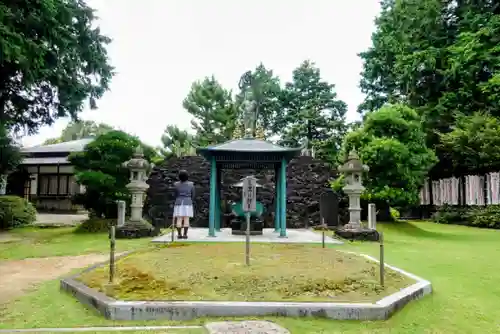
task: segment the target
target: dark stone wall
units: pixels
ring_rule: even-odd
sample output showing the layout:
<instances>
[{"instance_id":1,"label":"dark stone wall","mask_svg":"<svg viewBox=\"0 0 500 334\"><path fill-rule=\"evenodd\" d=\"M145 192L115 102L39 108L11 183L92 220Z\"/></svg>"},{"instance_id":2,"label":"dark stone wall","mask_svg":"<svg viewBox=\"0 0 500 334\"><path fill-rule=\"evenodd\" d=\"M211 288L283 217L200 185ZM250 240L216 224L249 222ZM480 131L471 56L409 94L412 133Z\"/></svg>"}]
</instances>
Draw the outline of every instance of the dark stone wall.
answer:
<instances>
[{"instance_id":1,"label":"dark stone wall","mask_svg":"<svg viewBox=\"0 0 500 334\"><path fill-rule=\"evenodd\" d=\"M204 158L197 156L169 158L161 165L154 168L148 181L149 188L145 205L145 214L152 218L159 217L156 223L166 226L171 225L174 200L173 185L177 178L178 170L185 169L190 173L190 179L196 185L195 217L192 222L192 226L204 227L208 226L208 215L210 191L209 186L210 169L209 164ZM329 180L336 178L336 172L328 164L307 156L302 156L296 158L289 163L287 170L287 226L297 228L319 224L319 202L321 193L329 186ZM263 203L266 209L266 227L273 227L274 199L274 170L222 170L221 174L223 183L221 200L236 201L241 198L241 189L228 186L240 181L243 177L254 174L263 188L257 188L257 200Z\"/></svg>"}]
</instances>

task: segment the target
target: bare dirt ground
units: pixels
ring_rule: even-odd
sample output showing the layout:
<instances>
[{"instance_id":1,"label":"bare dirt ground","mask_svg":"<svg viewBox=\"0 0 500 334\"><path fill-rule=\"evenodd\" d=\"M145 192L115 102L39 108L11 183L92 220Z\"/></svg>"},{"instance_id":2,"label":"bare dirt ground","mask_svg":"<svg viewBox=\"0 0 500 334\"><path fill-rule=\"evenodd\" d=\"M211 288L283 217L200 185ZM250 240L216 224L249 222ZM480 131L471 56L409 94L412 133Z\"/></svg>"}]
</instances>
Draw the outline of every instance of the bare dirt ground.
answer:
<instances>
[{"instance_id":1,"label":"bare dirt ground","mask_svg":"<svg viewBox=\"0 0 500 334\"><path fill-rule=\"evenodd\" d=\"M7 243L21 240L21 239L7 232L0 232L0 243Z\"/></svg>"},{"instance_id":2,"label":"bare dirt ground","mask_svg":"<svg viewBox=\"0 0 500 334\"><path fill-rule=\"evenodd\" d=\"M52 280L69 273L74 269L81 268L106 260L109 256L103 255L93 254L89 255L40 258L30 258L22 260L14 260L0 261L0 305L23 294L26 291L34 287L35 285L47 280Z\"/></svg>"}]
</instances>

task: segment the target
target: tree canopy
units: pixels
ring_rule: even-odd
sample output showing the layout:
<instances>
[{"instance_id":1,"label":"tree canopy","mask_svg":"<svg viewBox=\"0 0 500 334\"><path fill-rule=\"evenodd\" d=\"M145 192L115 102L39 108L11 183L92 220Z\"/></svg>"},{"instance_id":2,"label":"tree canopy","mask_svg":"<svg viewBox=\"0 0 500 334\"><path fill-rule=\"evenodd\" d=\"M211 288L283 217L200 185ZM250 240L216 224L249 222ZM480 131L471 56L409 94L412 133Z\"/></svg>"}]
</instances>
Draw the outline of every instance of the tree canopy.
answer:
<instances>
[{"instance_id":1,"label":"tree canopy","mask_svg":"<svg viewBox=\"0 0 500 334\"><path fill-rule=\"evenodd\" d=\"M18 166L22 161L22 157L21 153L20 148L15 142L9 133L5 126L0 124L0 195L5 195L7 188L7 178L8 174L15 171Z\"/></svg>"},{"instance_id":2,"label":"tree canopy","mask_svg":"<svg viewBox=\"0 0 500 334\"><path fill-rule=\"evenodd\" d=\"M458 117L462 115L471 116L478 112L486 112L496 117L500 116L498 105L500 57L498 46L500 39L500 4L491 1L413 0L383 0L381 13L376 22L376 30L372 37L373 47L360 55L364 62L361 84L362 91L368 95L358 110L364 114L377 109L387 102L403 102L414 108L422 117L429 147L433 148L438 155L440 162L434 169L432 174L437 177L447 175L460 170L440 143L441 135L451 131Z\"/></svg>"},{"instance_id":3,"label":"tree canopy","mask_svg":"<svg viewBox=\"0 0 500 334\"><path fill-rule=\"evenodd\" d=\"M102 123L97 123L93 121L73 121L68 124L59 137L47 139L44 143L44 145L52 144L92 137L96 137L98 136L114 130L112 126Z\"/></svg>"},{"instance_id":4,"label":"tree canopy","mask_svg":"<svg viewBox=\"0 0 500 334\"><path fill-rule=\"evenodd\" d=\"M56 118L69 116L75 120L87 102L93 109L108 87L113 74L113 69L109 62L105 46L112 41L100 32L99 28L95 26L95 12L83 1L48 0L44 1L14 0L7 0L0 3L0 52L1 56L0 67L0 123L16 130L26 129L30 133L35 133L41 125L52 124Z\"/></svg>"},{"instance_id":5,"label":"tree canopy","mask_svg":"<svg viewBox=\"0 0 500 334\"><path fill-rule=\"evenodd\" d=\"M344 142L342 153L342 162L350 150L356 149L362 161L370 167L365 183L367 196L373 200L383 201L393 206L402 206L418 203L419 192L428 173L437 160L433 150L426 147L425 136L419 115L412 109L404 105L386 105L378 110L368 114L362 126L347 135Z\"/></svg>"},{"instance_id":6,"label":"tree canopy","mask_svg":"<svg viewBox=\"0 0 500 334\"><path fill-rule=\"evenodd\" d=\"M168 125L165 130L161 138L163 146L160 150L162 155L165 157L172 156L182 156L195 154L195 148L193 144L194 137L185 130L182 130L178 127L174 125Z\"/></svg>"},{"instance_id":7,"label":"tree canopy","mask_svg":"<svg viewBox=\"0 0 500 334\"><path fill-rule=\"evenodd\" d=\"M340 145L347 129L345 117L347 106L345 102L338 100L334 85L322 80L320 69L313 63L305 60L299 67L294 70L292 82L287 82L282 94L283 113L279 121L281 132L281 144L298 147L305 140L310 148L314 148L318 153L318 157L333 161L337 155Z\"/></svg>"},{"instance_id":8,"label":"tree canopy","mask_svg":"<svg viewBox=\"0 0 500 334\"><path fill-rule=\"evenodd\" d=\"M475 113L474 115L468 116L458 116L452 131L440 135L441 146L440 149L447 154L450 161L453 161L453 171L457 174L463 174L484 173L490 171L500 171L500 118L483 113Z\"/></svg>"},{"instance_id":9,"label":"tree canopy","mask_svg":"<svg viewBox=\"0 0 500 334\"><path fill-rule=\"evenodd\" d=\"M5 127L0 125L0 176L4 175L15 170L22 160L20 148L15 142Z\"/></svg>"},{"instance_id":10,"label":"tree canopy","mask_svg":"<svg viewBox=\"0 0 500 334\"><path fill-rule=\"evenodd\" d=\"M213 77L208 77L203 80L193 83L190 91L182 103L184 107L194 118L191 123L194 130L196 131L195 142L198 146L205 146L220 143L229 140L235 128L237 117L237 109L233 101L232 95L231 91L224 89L218 81Z\"/></svg>"},{"instance_id":11,"label":"tree canopy","mask_svg":"<svg viewBox=\"0 0 500 334\"><path fill-rule=\"evenodd\" d=\"M250 73L252 79L251 98L256 102L257 116L253 135L260 139L273 140L287 146L299 146L307 141L309 148L314 148L319 158L335 161L342 139L348 128L345 117L348 105L337 98L334 85L323 80L319 68L311 61L305 61L293 71L293 80L283 86L273 71L261 63ZM198 146L203 146L221 143L230 139L243 137L243 115L241 104L244 98L244 91L239 91L234 97L231 91L223 88L213 76L194 83L183 104L185 109L194 117L192 124L194 130L193 143Z\"/></svg>"},{"instance_id":12,"label":"tree canopy","mask_svg":"<svg viewBox=\"0 0 500 334\"><path fill-rule=\"evenodd\" d=\"M253 97L257 103L257 116L254 136L256 136L257 129L262 129L264 139L269 138L275 134L280 133L280 124L278 122L282 112L282 89L279 78L275 76L272 70L265 67L263 63L260 63L251 73L255 88L252 89ZM239 107L243 99L243 92L239 92L235 99L235 102L237 107L239 124L242 124L242 120L243 116Z\"/></svg>"},{"instance_id":13,"label":"tree canopy","mask_svg":"<svg viewBox=\"0 0 500 334\"><path fill-rule=\"evenodd\" d=\"M144 144L136 137L121 131L112 131L99 136L93 141L86 145L84 151L72 154L69 159L75 169L76 178L78 183L85 186L86 190L84 194L79 195L76 199L76 204L81 204L88 210L99 217L110 218L116 218L117 213L116 204L116 200L124 200L130 205L130 194L126 187L129 182L129 170L122 164L132 158L133 154L139 145L143 148L145 159L149 161L155 156L155 151L150 147Z\"/></svg>"}]
</instances>

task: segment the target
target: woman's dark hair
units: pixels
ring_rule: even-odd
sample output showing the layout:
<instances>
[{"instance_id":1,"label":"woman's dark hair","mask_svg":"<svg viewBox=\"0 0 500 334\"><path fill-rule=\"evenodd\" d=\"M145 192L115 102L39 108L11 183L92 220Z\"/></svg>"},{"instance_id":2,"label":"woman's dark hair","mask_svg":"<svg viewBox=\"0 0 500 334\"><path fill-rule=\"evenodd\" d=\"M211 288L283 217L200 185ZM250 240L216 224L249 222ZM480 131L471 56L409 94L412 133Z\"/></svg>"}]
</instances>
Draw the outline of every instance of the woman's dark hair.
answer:
<instances>
[{"instance_id":1,"label":"woman's dark hair","mask_svg":"<svg viewBox=\"0 0 500 334\"><path fill-rule=\"evenodd\" d=\"M189 176L187 171L186 170L182 170L180 171L179 172L178 177L181 182L183 182L187 181Z\"/></svg>"}]
</instances>

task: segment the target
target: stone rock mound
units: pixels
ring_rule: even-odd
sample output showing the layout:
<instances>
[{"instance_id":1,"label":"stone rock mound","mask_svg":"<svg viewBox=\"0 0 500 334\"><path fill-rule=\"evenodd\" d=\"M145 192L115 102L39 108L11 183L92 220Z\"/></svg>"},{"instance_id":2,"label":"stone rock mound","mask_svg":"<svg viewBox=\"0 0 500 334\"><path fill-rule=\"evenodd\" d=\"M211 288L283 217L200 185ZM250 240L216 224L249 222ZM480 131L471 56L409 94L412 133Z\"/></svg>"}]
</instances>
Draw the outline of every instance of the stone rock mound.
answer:
<instances>
[{"instance_id":1,"label":"stone rock mound","mask_svg":"<svg viewBox=\"0 0 500 334\"><path fill-rule=\"evenodd\" d=\"M174 200L173 185L177 178L178 171L184 169L189 172L190 180L194 182L196 188L195 213L192 226L199 227L207 227L210 194L209 185L210 170L209 163L201 156L189 156L187 157L175 157L167 159L159 166L154 168L147 182L150 186L145 205L145 214L152 218L156 224L167 226L171 225ZM287 227L300 228L319 224L319 207L320 195L329 185L329 181L335 178L337 174L335 170L326 163L307 156L301 156L294 159L288 164L287 173ZM222 170L222 201L238 201L241 197L241 189L229 186L238 182L245 176L254 175L263 187L257 189L257 200L263 203L266 209L266 227L273 227L274 201L274 170L245 170Z\"/></svg>"}]
</instances>

